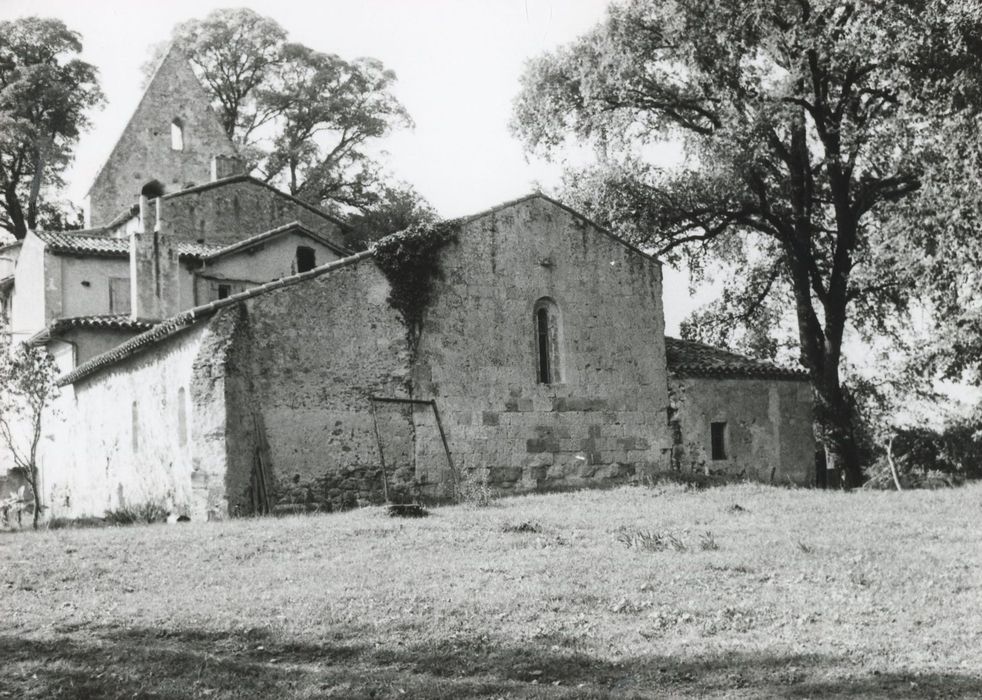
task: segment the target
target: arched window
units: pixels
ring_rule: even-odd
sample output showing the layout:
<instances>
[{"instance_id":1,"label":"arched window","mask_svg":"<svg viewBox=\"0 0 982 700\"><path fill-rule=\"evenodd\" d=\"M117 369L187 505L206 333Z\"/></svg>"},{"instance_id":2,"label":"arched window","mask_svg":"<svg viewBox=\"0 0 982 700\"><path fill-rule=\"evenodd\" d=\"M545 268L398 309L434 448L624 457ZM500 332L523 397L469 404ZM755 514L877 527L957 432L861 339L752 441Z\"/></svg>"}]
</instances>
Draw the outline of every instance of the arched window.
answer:
<instances>
[{"instance_id":1,"label":"arched window","mask_svg":"<svg viewBox=\"0 0 982 700\"><path fill-rule=\"evenodd\" d=\"M315 250L309 247L303 246L298 246L296 250L296 272L300 273L308 271L316 267L316 259Z\"/></svg>"},{"instance_id":2,"label":"arched window","mask_svg":"<svg viewBox=\"0 0 982 700\"><path fill-rule=\"evenodd\" d=\"M533 309L533 316L537 361L537 381L542 384L554 384L563 382L563 362L562 351L563 337L561 320L558 307L552 299L545 297L538 300Z\"/></svg>"},{"instance_id":3,"label":"arched window","mask_svg":"<svg viewBox=\"0 0 982 700\"><path fill-rule=\"evenodd\" d=\"M187 410L186 403L186 391L184 387L180 387L178 391L177 402L178 400L178 431L179 443L182 447L186 445L188 441Z\"/></svg>"},{"instance_id":4,"label":"arched window","mask_svg":"<svg viewBox=\"0 0 982 700\"><path fill-rule=\"evenodd\" d=\"M171 146L172 150L180 151L184 151L184 129L182 120L176 117L171 124Z\"/></svg>"},{"instance_id":5,"label":"arched window","mask_svg":"<svg viewBox=\"0 0 982 700\"><path fill-rule=\"evenodd\" d=\"M144 185L141 189L141 195L146 197L149 199L153 199L162 196L165 192L164 185L157 180L151 180Z\"/></svg>"}]
</instances>

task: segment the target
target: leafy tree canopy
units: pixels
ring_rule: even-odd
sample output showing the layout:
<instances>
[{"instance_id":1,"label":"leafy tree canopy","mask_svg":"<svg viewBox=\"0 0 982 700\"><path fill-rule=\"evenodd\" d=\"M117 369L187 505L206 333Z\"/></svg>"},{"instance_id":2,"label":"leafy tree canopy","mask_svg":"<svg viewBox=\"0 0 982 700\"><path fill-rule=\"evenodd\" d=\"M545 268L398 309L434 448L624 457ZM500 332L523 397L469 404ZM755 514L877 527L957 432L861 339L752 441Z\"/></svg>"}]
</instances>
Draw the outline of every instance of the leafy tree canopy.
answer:
<instances>
[{"instance_id":1,"label":"leafy tree canopy","mask_svg":"<svg viewBox=\"0 0 982 700\"><path fill-rule=\"evenodd\" d=\"M31 489L34 508L33 526L37 529L43 507L39 466L37 460L37 453L42 434L42 418L58 394L58 390L54 382L58 369L53 359L43 347L21 344L11 349L8 339L0 344L0 447L7 450L16 469L20 470Z\"/></svg>"},{"instance_id":2,"label":"leafy tree canopy","mask_svg":"<svg viewBox=\"0 0 982 700\"><path fill-rule=\"evenodd\" d=\"M30 229L59 216L57 204L49 196L52 190L63 185L61 176L70 161L80 133L90 123L85 112L104 101L97 80L97 71L93 66L77 58L82 49L80 36L55 19L28 17L0 23L0 226L21 240Z\"/></svg>"},{"instance_id":3,"label":"leafy tree canopy","mask_svg":"<svg viewBox=\"0 0 982 700\"><path fill-rule=\"evenodd\" d=\"M714 318L715 326L756 320L762 327L789 302L795 320L800 361L809 372L816 400L816 424L834 466L842 468L847 486L861 482L853 405L842 385L842 340L848 324L884 333L911 308L911 268L890 259L890 249L911 250L915 240L899 238L898 221L910 210L925 211L930 197L923 184L930 171L943 183L962 171L941 135L965 126L978 97L979 16L974 4L957 0L852 1L848 0L671 0L627 0L612 6L605 21L580 40L529 63L515 108L514 127L531 151L561 158L569 142L588 143L597 151L596 164L567 173L567 197L625 236L672 261L684 255L695 269L705 269L708 258L728 262L737 273ZM666 139L682 142L687 157L682 167L657 168L650 154Z\"/></svg>"},{"instance_id":4,"label":"leafy tree canopy","mask_svg":"<svg viewBox=\"0 0 982 700\"><path fill-rule=\"evenodd\" d=\"M375 158L378 141L396 129L413 126L407 111L393 93L397 75L374 58L348 60L289 41L286 31L275 21L246 8L215 10L203 19L190 20L175 27L171 40L185 53L213 100L226 133L235 141L250 167L266 181L286 187L292 194L313 203L365 217L392 208L404 211L404 197L414 191L392 182ZM156 61L150 61L144 69L149 73ZM421 211L429 206L419 197ZM166 47L157 47L158 58Z\"/></svg>"}]
</instances>

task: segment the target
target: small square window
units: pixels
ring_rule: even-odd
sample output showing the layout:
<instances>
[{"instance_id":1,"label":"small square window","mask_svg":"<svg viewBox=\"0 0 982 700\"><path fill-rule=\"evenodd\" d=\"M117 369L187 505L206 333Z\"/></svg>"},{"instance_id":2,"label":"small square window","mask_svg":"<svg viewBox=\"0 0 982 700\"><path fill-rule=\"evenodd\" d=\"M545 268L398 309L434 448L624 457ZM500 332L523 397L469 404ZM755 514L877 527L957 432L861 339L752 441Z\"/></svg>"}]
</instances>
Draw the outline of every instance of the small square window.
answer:
<instances>
[{"instance_id":1,"label":"small square window","mask_svg":"<svg viewBox=\"0 0 982 700\"><path fill-rule=\"evenodd\" d=\"M297 273L303 273L316 268L316 255L314 249L306 246L298 246L296 250L296 269Z\"/></svg>"},{"instance_id":2,"label":"small square window","mask_svg":"<svg viewBox=\"0 0 982 700\"><path fill-rule=\"evenodd\" d=\"M219 284L217 289L218 299L224 299L230 296L231 292L231 284Z\"/></svg>"},{"instance_id":3,"label":"small square window","mask_svg":"<svg viewBox=\"0 0 982 700\"><path fill-rule=\"evenodd\" d=\"M728 459L727 453L726 436L726 422L713 422L711 425L711 454L713 460L724 460Z\"/></svg>"}]
</instances>

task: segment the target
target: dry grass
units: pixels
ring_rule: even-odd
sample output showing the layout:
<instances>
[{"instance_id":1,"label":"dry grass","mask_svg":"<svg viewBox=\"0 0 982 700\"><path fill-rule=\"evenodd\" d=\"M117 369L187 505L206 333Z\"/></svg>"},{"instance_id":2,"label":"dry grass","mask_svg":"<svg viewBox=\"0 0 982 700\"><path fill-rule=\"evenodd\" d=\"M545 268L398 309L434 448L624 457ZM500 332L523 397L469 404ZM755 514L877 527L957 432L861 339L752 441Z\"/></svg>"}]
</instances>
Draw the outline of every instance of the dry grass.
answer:
<instances>
[{"instance_id":1,"label":"dry grass","mask_svg":"<svg viewBox=\"0 0 982 700\"><path fill-rule=\"evenodd\" d=\"M0 696L21 698L82 697L446 697L982 697L982 486L949 491L834 493L745 485L695 492L674 486L514 498L487 508L437 508L425 519L399 520L373 509L334 515L0 535ZM685 548L628 546L617 538L625 532L671 533ZM704 547L708 532L718 549Z\"/></svg>"}]
</instances>

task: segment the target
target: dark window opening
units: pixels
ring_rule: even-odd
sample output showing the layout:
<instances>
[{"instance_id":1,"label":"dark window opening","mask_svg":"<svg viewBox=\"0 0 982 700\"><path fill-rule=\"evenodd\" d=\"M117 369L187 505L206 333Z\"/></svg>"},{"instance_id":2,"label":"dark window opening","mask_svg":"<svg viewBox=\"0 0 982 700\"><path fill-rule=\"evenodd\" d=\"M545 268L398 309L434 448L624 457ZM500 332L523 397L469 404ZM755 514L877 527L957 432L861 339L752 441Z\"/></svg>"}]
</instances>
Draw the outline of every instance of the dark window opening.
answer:
<instances>
[{"instance_id":1,"label":"dark window opening","mask_svg":"<svg viewBox=\"0 0 982 700\"><path fill-rule=\"evenodd\" d=\"M549 384L552 383L552 376L550 359L549 354L549 316L547 308L539 308L536 313L537 338L538 354L538 379L539 383Z\"/></svg>"},{"instance_id":2,"label":"dark window opening","mask_svg":"<svg viewBox=\"0 0 982 700\"><path fill-rule=\"evenodd\" d=\"M316 258L314 249L304 246L298 246L296 252L296 258L297 272L300 273L308 271L316 267Z\"/></svg>"},{"instance_id":3,"label":"dark window opening","mask_svg":"<svg viewBox=\"0 0 982 700\"><path fill-rule=\"evenodd\" d=\"M711 425L711 451L713 460L727 460L726 439L726 422L713 422Z\"/></svg>"},{"instance_id":4,"label":"dark window opening","mask_svg":"<svg viewBox=\"0 0 982 700\"><path fill-rule=\"evenodd\" d=\"M224 299L230 296L231 292L231 285L227 284L218 284L218 299Z\"/></svg>"},{"instance_id":5,"label":"dark window opening","mask_svg":"<svg viewBox=\"0 0 982 700\"><path fill-rule=\"evenodd\" d=\"M163 184L156 180L152 180L144 185L141 190L141 195L151 199L159 197L165 193L165 189Z\"/></svg>"}]
</instances>

